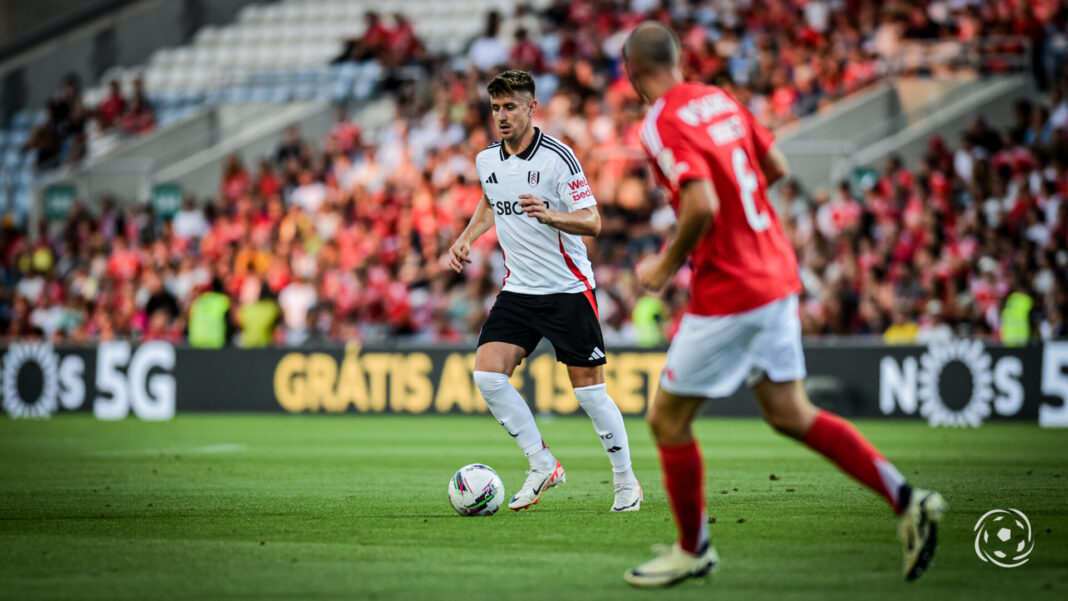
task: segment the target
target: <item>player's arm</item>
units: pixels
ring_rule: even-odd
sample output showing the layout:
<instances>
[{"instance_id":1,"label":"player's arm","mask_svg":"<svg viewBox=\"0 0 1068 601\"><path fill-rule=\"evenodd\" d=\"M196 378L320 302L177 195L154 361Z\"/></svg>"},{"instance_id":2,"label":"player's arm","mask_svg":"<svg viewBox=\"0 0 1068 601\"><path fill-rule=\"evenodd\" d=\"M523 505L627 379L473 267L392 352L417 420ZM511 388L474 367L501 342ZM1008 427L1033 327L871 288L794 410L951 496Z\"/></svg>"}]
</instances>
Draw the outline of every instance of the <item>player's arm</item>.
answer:
<instances>
[{"instance_id":1,"label":"player's arm","mask_svg":"<svg viewBox=\"0 0 1068 601\"><path fill-rule=\"evenodd\" d=\"M490 229L494 224L494 214L489 204L488 197L484 194L468 225L449 250L449 266L458 273L462 272L465 263L471 263L469 256L471 244Z\"/></svg>"},{"instance_id":2,"label":"player's arm","mask_svg":"<svg viewBox=\"0 0 1068 601\"><path fill-rule=\"evenodd\" d=\"M529 194L519 195L521 208L529 217L536 218L539 222L553 227L567 233L588 236L598 236L600 231L601 221L596 206L590 206L570 212L565 212L549 210L541 198Z\"/></svg>"},{"instance_id":3,"label":"player's arm","mask_svg":"<svg viewBox=\"0 0 1068 601\"><path fill-rule=\"evenodd\" d=\"M765 177L766 184L770 186L779 180L785 177L789 174L789 169L788 162L785 156L777 146L771 145L761 161L761 168Z\"/></svg>"},{"instance_id":4,"label":"player's arm","mask_svg":"<svg viewBox=\"0 0 1068 601\"><path fill-rule=\"evenodd\" d=\"M690 179L682 184L679 193L678 221L676 235L660 255L649 257L640 262L636 267L637 276L640 284L648 290L656 292L664 288L682 266L718 213L719 205L718 198L709 179Z\"/></svg>"}]
</instances>

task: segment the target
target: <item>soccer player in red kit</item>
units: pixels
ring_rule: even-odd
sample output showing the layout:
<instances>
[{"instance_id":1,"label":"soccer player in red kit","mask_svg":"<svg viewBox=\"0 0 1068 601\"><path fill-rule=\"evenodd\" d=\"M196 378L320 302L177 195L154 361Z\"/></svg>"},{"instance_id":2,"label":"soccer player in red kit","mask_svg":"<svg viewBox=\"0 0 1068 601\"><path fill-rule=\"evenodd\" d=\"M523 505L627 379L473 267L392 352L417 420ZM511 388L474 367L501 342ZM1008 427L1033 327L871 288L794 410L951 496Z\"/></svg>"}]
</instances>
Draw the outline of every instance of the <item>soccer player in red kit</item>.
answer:
<instances>
[{"instance_id":1,"label":"soccer player in red kit","mask_svg":"<svg viewBox=\"0 0 1068 601\"><path fill-rule=\"evenodd\" d=\"M667 494L681 537L655 558L624 573L625 581L636 587L664 587L714 570L719 558L709 540L703 485L703 460L690 426L704 399L729 397L743 382L751 386L766 420L780 433L799 440L886 499L899 519L899 531L904 547L904 576L910 581L926 570L936 547L936 524L947 507L940 494L910 487L901 473L850 423L811 404L803 388L805 370L797 296L801 290L796 259L767 196L767 187L786 174L786 164L772 137L736 99L720 87L683 82L679 64L679 42L672 30L653 20L637 26L623 47L627 74L639 95L651 103L640 134L660 184L669 190L678 223L676 235L660 254L638 263L635 274L642 285L653 292L663 289L688 259L693 270L689 304L668 353L659 388L647 418L658 446Z\"/></svg>"}]
</instances>

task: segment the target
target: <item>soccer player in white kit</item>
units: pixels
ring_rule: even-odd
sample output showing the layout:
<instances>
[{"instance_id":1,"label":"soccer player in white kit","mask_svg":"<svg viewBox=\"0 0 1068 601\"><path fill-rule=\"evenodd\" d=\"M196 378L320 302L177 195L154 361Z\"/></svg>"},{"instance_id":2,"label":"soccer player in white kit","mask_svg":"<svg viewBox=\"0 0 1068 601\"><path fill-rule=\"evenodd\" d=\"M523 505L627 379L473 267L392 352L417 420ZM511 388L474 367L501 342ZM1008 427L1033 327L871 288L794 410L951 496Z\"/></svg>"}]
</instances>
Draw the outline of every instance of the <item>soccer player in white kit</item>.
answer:
<instances>
[{"instance_id":1,"label":"soccer player in white kit","mask_svg":"<svg viewBox=\"0 0 1068 601\"><path fill-rule=\"evenodd\" d=\"M545 491L565 481L565 470L545 445L528 404L508 380L514 370L544 337L551 341L558 361L565 364L579 404L591 419L610 460L614 474L615 496L611 511L637 511L642 501L642 489L631 468L628 439L621 413L607 393L604 376L605 352L597 311L594 275L581 236L596 236L601 228L596 202L578 160L569 147L533 126L532 117L538 106L534 81L529 73L513 70L501 73L488 84L493 118L502 139L478 154L476 164L484 195L470 222L449 251L450 266L459 273L469 261L470 245L495 224L508 275L480 334L473 377L492 414L523 450L531 464L525 482L508 504L515 511L535 506Z\"/></svg>"}]
</instances>

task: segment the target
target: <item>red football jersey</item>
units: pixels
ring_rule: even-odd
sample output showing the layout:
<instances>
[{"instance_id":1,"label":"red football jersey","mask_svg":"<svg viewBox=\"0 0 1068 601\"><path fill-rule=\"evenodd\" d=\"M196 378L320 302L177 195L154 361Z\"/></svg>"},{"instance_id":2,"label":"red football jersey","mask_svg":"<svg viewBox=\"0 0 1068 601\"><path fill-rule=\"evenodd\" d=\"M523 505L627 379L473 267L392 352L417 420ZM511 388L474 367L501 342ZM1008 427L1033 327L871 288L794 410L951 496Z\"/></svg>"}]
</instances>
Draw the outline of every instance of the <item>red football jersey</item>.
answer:
<instances>
[{"instance_id":1,"label":"red football jersey","mask_svg":"<svg viewBox=\"0 0 1068 601\"><path fill-rule=\"evenodd\" d=\"M691 254L694 271L687 312L699 315L724 315L744 312L799 292L801 287L795 253L785 236L774 209L767 196L767 185L760 164L774 142L773 134L757 122L750 112L720 87L691 83L681 83L659 98L648 111L642 127L642 143L653 164L658 181L670 191L672 207L678 212L679 191L682 184L691 179L707 179L712 183L719 200L718 214Z\"/></svg>"}]
</instances>

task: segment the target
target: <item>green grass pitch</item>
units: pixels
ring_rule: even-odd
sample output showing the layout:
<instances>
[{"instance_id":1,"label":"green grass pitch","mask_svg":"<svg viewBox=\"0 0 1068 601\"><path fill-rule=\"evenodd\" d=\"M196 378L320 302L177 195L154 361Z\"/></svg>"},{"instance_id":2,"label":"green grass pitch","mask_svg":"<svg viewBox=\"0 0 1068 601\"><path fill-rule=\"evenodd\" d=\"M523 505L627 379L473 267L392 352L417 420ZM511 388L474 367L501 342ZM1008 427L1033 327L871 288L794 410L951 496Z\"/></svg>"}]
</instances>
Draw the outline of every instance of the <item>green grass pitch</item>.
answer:
<instances>
[{"instance_id":1,"label":"green grass pitch","mask_svg":"<svg viewBox=\"0 0 1068 601\"><path fill-rule=\"evenodd\" d=\"M610 466L588 420L581 418L540 418L544 436L568 472L567 485L551 490L533 510L517 513L504 509L490 518L461 518L452 511L445 492L450 475L467 462L486 462L500 473L510 494L524 479L525 459L490 416L388 416L182 415L168 423L99 422L86 415L65 415L43 422L0 420L0 599L488 599L501 600L612 599L984 599L1065 598L1068 582L1068 433L1022 424L988 424L972 430L931 429L921 422L862 421L857 424L916 484L941 490L952 507L940 532L941 545L932 569L915 584L902 582L895 522L884 503L800 445L775 435L762 421L702 419L696 426L705 454L711 534L723 561L717 575L660 592L631 590L621 581L622 571L649 557L649 545L671 541L674 534L653 447L644 422L628 420L636 471L645 486L646 503L639 514L611 514ZM1009 570L982 563L973 552L972 526L986 510L1009 507L1024 511L1035 529L1035 546L1028 564Z\"/></svg>"}]
</instances>

